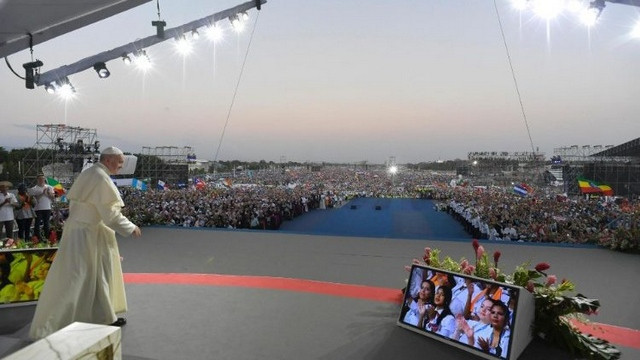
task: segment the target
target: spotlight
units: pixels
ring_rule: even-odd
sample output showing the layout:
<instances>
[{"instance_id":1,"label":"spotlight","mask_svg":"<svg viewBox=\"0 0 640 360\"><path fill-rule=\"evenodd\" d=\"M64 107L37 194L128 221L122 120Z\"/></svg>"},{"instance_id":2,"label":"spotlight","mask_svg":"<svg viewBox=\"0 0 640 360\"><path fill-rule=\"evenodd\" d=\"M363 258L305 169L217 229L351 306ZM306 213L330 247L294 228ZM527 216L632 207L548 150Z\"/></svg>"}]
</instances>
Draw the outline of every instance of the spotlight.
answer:
<instances>
[{"instance_id":1,"label":"spotlight","mask_svg":"<svg viewBox=\"0 0 640 360\"><path fill-rule=\"evenodd\" d=\"M109 71L106 67L106 64L103 62L98 62L93 65L94 70L97 72L97 73L100 78L106 78L110 76L110 72Z\"/></svg>"},{"instance_id":2,"label":"spotlight","mask_svg":"<svg viewBox=\"0 0 640 360\"><path fill-rule=\"evenodd\" d=\"M132 62L130 57L129 57L126 53L122 55L122 59L123 61L126 65L130 65L131 63Z\"/></svg>"},{"instance_id":3,"label":"spotlight","mask_svg":"<svg viewBox=\"0 0 640 360\"><path fill-rule=\"evenodd\" d=\"M238 32L239 32L242 30L243 26L242 27L242 22L237 14L229 17L229 20L233 28Z\"/></svg>"},{"instance_id":4,"label":"spotlight","mask_svg":"<svg viewBox=\"0 0 640 360\"><path fill-rule=\"evenodd\" d=\"M199 39L199 31L198 33L197 29L193 29L191 33L192 39L196 40Z\"/></svg>"},{"instance_id":5,"label":"spotlight","mask_svg":"<svg viewBox=\"0 0 640 360\"><path fill-rule=\"evenodd\" d=\"M56 86L55 82L51 82L45 86L45 90L50 94L54 94L56 91Z\"/></svg>"},{"instance_id":6,"label":"spotlight","mask_svg":"<svg viewBox=\"0 0 640 360\"><path fill-rule=\"evenodd\" d=\"M243 21L247 21L249 18L248 14L245 12L241 12L240 15L241 20Z\"/></svg>"},{"instance_id":7,"label":"spotlight","mask_svg":"<svg viewBox=\"0 0 640 360\"><path fill-rule=\"evenodd\" d=\"M222 37L223 36L223 32L221 28L214 23L215 24L212 24L206 28L206 36L211 40L215 42L219 41Z\"/></svg>"},{"instance_id":8,"label":"spotlight","mask_svg":"<svg viewBox=\"0 0 640 360\"><path fill-rule=\"evenodd\" d=\"M97 153L99 152L100 145L100 141L96 140L94 143L94 152Z\"/></svg>"},{"instance_id":9,"label":"spotlight","mask_svg":"<svg viewBox=\"0 0 640 360\"><path fill-rule=\"evenodd\" d=\"M184 56L189 55L192 51L192 46L191 42L187 39L185 35L184 34L175 38L176 42L175 45L178 52Z\"/></svg>"},{"instance_id":10,"label":"spotlight","mask_svg":"<svg viewBox=\"0 0 640 360\"><path fill-rule=\"evenodd\" d=\"M135 57L135 63L138 68L144 72L145 72L151 68L151 62L145 50L142 50L137 53Z\"/></svg>"},{"instance_id":11,"label":"spotlight","mask_svg":"<svg viewBox=\"0 0 640 360\"><path fill-rule=\"evenodd\" d=\"M547 20L550 20L558 16L564 9L564 3L560 1L556 0L536 0L532 2L532 9L534 13L543 18Z\"/></svg>"},{"instance_id":12,"label":"spotlight","mask_svg":"<svg viewBox=\"0 0 640 360\"><path fill-rule=\"evenodd\" d=\"M57 93L65 100L68 100L73 98L75 93L75 89L67 78L66 77L63 79L58 81L57 84L58 84L56 92Z\"/></svg>"},{"instance_id":13,"label":"spotlight","mask_svg":"<svg viewBox=\"0 0 640 360\"><path fill-rule=\"evenodd\" d=\"M589 26L593 26L597 21L603 10L605 6L604 0L595 0L590 3L589 7L585 9L581 14L581 20L585 25Z\"/></svg>"}]
</instances>

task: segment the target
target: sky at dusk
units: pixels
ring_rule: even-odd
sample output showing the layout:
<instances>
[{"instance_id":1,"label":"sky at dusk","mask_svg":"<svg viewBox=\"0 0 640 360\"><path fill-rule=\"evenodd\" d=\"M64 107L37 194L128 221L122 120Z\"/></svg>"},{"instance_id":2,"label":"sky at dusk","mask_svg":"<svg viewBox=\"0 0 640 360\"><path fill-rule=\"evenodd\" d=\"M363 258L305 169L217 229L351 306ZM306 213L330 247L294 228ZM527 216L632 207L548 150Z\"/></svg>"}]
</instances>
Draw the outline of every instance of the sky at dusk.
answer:
<instances>
[{"instance_id":1,"label":"sky at dusk","mask_svg":"<svg viewBox=\"0 0 640 360\"><path fill-rule=\"evenodd\" d=\"M146 75L116 59L106 63L112 76L100 80L91 68L69 78L77 90L76 98L66 103L40 88L29 90L3 63L0 72L0 146L7 148L31 147L36 143L36 124L61 124L96 129L103 146L114 145L133 153L140 153L143 146L191 146L199 158L213 160L220 143L218 160L316 161L384 163L391 155L400 163L466 158L469 151L532 151L493 2L489 0L326 0L320 1L268 0L259 13L252 8L246 31L236 36L226 20L220 23L226 31L223 42L215 44L201 36L187 59L175 53L173 39L146 49L155 66ZM548 22L528 12L517 12L508 0L496 0L534 147L552 157L554 148L573 145L616 145L640 137L640 41L627 35L640 17L640 7L608 3L595 27L589 30L568 14ZM155 1L35 46L34 57L44 62L44 72L155 33L150 21L158 19ZM222 11L245 1L160 0L161 16L170 28ZM31 60L28 50L9 56L10 64L22 74L22 64ZM233 106L233 96L254 26L255 30ZM221 145L220 138L229 113L229 120Z\"/></svg>"}]
</instances>

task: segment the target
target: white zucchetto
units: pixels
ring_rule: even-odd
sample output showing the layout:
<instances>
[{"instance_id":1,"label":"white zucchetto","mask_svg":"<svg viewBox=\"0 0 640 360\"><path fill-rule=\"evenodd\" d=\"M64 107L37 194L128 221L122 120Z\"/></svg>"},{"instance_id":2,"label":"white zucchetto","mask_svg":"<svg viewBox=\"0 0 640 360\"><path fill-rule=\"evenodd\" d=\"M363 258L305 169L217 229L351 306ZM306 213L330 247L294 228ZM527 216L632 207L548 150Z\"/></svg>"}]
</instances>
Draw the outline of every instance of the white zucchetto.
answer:
<instances>
[{"instance_id":1,"label":"white zucchetto","mask_svg":"<svg viewBox=\"0 0 640 360\"><path fill-rule=\"evenodd\" d=\"M103 155L124 155L124 154L119 148L112 146L106 148L100 153Z\"/></svg>"}]
</instances>

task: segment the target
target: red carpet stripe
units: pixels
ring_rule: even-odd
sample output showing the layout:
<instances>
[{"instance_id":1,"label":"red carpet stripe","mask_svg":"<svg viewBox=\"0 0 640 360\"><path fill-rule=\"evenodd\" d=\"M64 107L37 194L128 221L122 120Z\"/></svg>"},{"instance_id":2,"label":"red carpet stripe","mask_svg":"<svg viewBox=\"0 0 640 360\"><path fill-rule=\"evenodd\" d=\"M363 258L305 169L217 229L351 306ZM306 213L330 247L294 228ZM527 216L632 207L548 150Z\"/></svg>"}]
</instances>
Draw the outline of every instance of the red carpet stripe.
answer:
<instances>
[{"instance_id":1,"label":"red carpet stripe","mask_svg":"<svg viewBox=\"0 0 640 360\"><path fill-rule=\"evenodd\" d=\"M359 285L355 285L290 278L259 276L225 275L217 274L159 273L125 273L124 277L125 283L136 284L170 284L239 287L303 292L376 301L400 304L402 300L402 295L399 289L394 289ZM640 331L633 329L593 322L588 324L583 324L576 321L572 323L581 331L604 339L613 344L640 349Z\"/></svg>"}]
</instances>

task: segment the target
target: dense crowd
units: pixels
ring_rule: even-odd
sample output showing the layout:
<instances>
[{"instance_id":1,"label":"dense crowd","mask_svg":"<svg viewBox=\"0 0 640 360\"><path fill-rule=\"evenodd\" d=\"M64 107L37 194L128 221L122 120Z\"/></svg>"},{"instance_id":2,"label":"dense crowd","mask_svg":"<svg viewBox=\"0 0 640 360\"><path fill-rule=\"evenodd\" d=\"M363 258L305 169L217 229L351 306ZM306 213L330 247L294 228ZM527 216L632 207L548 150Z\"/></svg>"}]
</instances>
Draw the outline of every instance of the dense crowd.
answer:
<instances>
[{"instance_id":1,"label":"dense crowd","mask_svg":"<svg viewBox=\"0 0 640 360\"><path fill-rule=\"evenodd\" d=\"M390 174L383 170L363 170L336 167L315 171L300 169L246 173L233 178L233 185L223 186L221 180L210 181L205 189L197 189L193 186L178 190L125 191L126 215L135 222L144 225L165 225L187 227L278 229L283 222L310 211L340 206L353 197L427 197L435 200L436 207L451 214L461 222L473 237L495 240L602 244L614 248L639 248L640 228L640 201L615 202L610 199L572 199L559 195L557 189L541 188L527 197L516 195L511 188L495 187L453 186L454 174L404 171L397 174Z\"/></svg>"}]
</instances>

